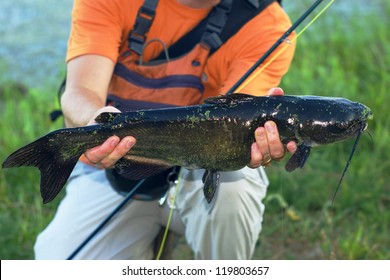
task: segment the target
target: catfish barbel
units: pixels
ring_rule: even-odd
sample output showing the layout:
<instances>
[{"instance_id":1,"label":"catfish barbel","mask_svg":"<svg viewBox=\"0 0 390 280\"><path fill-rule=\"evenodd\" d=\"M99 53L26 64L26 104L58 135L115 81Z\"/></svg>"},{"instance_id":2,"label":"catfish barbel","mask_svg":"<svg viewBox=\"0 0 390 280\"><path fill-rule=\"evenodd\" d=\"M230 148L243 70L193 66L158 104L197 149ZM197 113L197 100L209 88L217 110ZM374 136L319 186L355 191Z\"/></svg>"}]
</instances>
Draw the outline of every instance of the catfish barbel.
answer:
<instances>
[{"instance_id":1,"label":"catfish barbel","mask_svg":"<svg viewBox=\"0 0 390 280\"><path fill-rule=\"evenodd\" d=\"M282 143L286 144L290 141L297 142L298 149L286 164L286 170L290 172L303 166L313 146L328 144L358 135L367 127L367 120L372 118L371 110L363 104L340 98L313 96L275 96L259 97L243 94L234 94L206 99L202 105L147 110L119 113L103 113L96 118L98 124L82 127L58 129L13 152L3 163L2 168L33 166L39 168L41 175L40 189L43 202L47 203L54 199L66 183L79 158L85 151L101 144L110 136L117 135L122 139L126 136L133 136L138 140L126 156L119 160L114 167L119 174L134 180L140 180L161 172L173 166L180 166L190 169L206 169L204 193L208 202L212 201L218 181L218 171L231 171L243 168L250 162L251 146L254 141L254 130L270 119L277 124Z\"/></svg>"}]
</instances>

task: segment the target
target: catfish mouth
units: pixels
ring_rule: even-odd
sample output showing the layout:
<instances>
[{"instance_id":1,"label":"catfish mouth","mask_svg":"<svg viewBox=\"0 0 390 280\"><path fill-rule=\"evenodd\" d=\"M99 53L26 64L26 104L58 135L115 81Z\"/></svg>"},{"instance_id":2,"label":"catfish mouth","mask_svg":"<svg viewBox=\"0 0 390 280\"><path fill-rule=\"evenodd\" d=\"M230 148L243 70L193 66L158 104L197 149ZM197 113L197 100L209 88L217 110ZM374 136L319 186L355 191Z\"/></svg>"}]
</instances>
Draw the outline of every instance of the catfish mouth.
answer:
<instances>
[{"instance_id":1,"label":"catfish mouth","mask_svg":"<svg viewBox=\"0 0 390 280\"><path fill-rule=\"evenodd\" d=\"M331 133L329 134L334 134L335 139L343 140L352 136L363 133L368 127L368 120L372 119L373 115L371 111L367 106L361 105L359 109L356 109L355 114L356 117L348 123L341 123L338 125L330 126L327 131Z\"/></svg>"},{"instance_id":2,"label":"catfish mouth","mask_svg":"<svg viewBox=\"0 0 390 280\"><path fill-rule=\"evenodd\" d=\"M368 127L368 122L365 120L360 121L356 122L349 127L345 132L346 137L354 135L360 132L361 133L365 131Z\"/></svg>"},{"instance_id":3,"label":"catfish mouth","mask_svg":"<svg viewBox=\"0 0 390 280\"><path fill-rule=\"evenodd\" d=\"M368 129L368 120L369 120L373 119L373 115L370 109L366 107L362 114L362 118L359 120L355 122L347 129L346 134L353 135L357 133L361 133Z\"/></svg>"}]
</instances>

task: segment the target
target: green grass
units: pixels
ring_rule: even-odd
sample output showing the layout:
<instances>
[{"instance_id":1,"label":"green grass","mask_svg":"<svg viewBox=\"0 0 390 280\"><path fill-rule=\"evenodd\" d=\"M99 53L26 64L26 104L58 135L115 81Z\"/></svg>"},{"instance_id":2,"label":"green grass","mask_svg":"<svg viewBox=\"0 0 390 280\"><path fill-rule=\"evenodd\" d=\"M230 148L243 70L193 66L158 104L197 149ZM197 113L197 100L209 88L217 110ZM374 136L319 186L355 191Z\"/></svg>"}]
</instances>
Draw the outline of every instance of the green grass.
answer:
<instances>
[{"instance_id":1,"label":"green grass","mask_svg":"<svg viewBox=\"0 0 390 280\"><path fill-rule=\"evenodd\" d=\"M39 172L32 168L18 168L18 169L0 170L0 259L29 259L33 258L32 246L36 236L44 227L52 217L57 202L47 205L43 205L39 194ZM52 123L49 118L50 111L55 108L55 90L44 93L34 90L26 90L20 85L11 84L1 87L0 106L0 115L2 122L0 129L0 158L2 162L9 153L33 140L47 132L60 126L60 122Z\"/></svg>"},{"instance_id":2,"label":"green grass","mask_svg":"<svg viewBox=\"0 0 390 280\"><path fill-rule=\"evenodd\" d=\"M369 123L369 130L373 140L367 134L363 134L334 204L329 203L352 148L353 140L313 149L304 169L289 173L283 170L284 161L267 168L271 183L265 203L266 207L262 231L254 257L260 259L390 259L390 150L387 145L390 141L390 98L387 91L390 87L390 33L385 30L390 24L390 4L384 0L379 0L375 3L383 8L376 14L354 14L350 17L343 17L338 13L330 10L300 37L292 67L282 82L282 86L287 94L309 94L344 97L364 103L372 109L375 118ZM39 176L37 170L30 168L0 170L0 259L33 259L32 249L36 236L50 220L60 198L47 205L42 204L39 194ZM31 89L25 90L21 86L3 84L0 95L0 117L2 121L0 128L0 161L12 151L49 131L61 126L61 122L51 123L47 114L55 107L56 89L49 87L44 92ZM191 253L187 246L182 244L175 249L176 258L192 258ZM290 13L293 20L298 17L298 13Z\"/></svg>"}]
</instances>

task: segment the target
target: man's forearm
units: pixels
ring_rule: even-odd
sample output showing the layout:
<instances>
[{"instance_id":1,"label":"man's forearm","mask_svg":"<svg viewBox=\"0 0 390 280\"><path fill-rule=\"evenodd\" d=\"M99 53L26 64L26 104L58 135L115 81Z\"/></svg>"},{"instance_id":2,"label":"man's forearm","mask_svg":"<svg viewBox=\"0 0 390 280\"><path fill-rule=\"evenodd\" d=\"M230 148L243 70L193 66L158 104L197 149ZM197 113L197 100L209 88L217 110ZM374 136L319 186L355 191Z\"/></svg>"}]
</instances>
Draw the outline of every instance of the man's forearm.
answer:
<instances>
[{"instance_id":1,"label":"man's forearm","mask_svg":"<svg viewBox=\"0 0 390 280\"><path fill-rule=\"evenodd\" d=\"M95 115L97 110L105 106L104 101L99 98L99 96L92 92L85 89L67 89L61 99L61 106L64 114L65 120L65 125L68 127L85 126Z\"/></svg>"},{"instance_id":2,"label":"man's forearm","mask_svg":"<svg viewBox=\"0 0 390 280\"><path fill-rule=\"evenodd\" d=\"M108 87L112 74L115 62L105 57L97 55L82 55L68 62L66 88L65 92L61 100L61 104L65 117L65 122L67 127L83 126L87 124L92 118L97 116L97 110L103 108L105 105Z\"/></svg>"}]
</instances>

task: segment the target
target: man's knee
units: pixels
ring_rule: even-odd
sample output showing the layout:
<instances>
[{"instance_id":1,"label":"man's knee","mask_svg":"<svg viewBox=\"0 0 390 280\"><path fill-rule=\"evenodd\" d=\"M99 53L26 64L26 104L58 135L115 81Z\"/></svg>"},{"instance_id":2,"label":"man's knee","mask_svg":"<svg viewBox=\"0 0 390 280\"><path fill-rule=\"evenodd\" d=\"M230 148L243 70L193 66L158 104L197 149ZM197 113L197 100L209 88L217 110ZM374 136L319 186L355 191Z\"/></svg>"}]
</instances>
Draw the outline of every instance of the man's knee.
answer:
<instances>
[{"instance_id":1,"label":"man's knee","mask_svg":"<svg viewBox=\"0 0 390 280\"><path fill-rule=\"evenodd\" d=\"M221 185L221 189L218 195L218 201L211 212L212 220L222 226L224 225L230 228L230 230L239 232L242 230L247 231L245 230L252 229L257 235L260 231L261 224L263 219L264 207L261 201L261 197L256 196L243 190L229 186L225 188Z\"/></svg>"}]
</instances>

